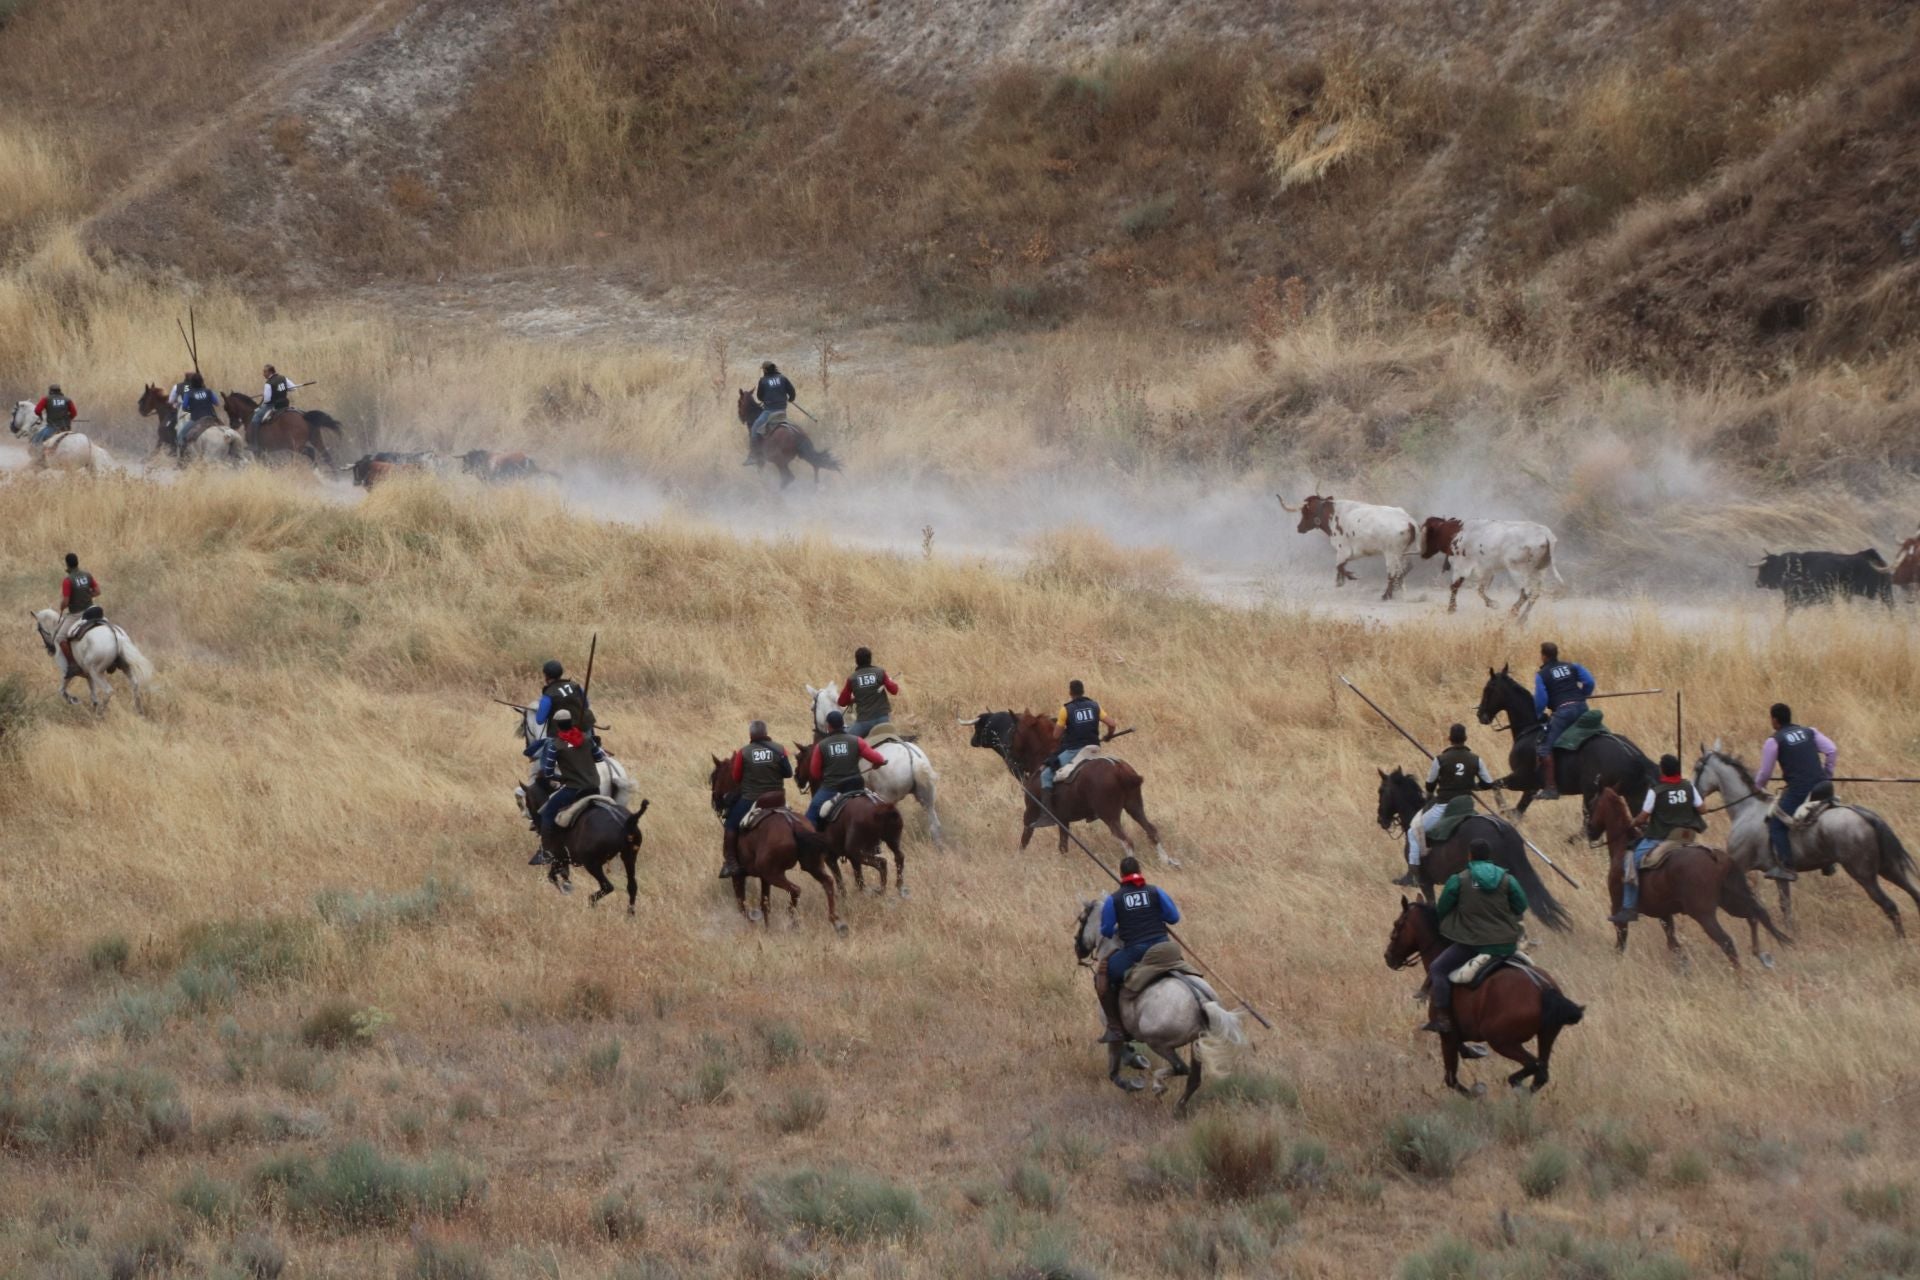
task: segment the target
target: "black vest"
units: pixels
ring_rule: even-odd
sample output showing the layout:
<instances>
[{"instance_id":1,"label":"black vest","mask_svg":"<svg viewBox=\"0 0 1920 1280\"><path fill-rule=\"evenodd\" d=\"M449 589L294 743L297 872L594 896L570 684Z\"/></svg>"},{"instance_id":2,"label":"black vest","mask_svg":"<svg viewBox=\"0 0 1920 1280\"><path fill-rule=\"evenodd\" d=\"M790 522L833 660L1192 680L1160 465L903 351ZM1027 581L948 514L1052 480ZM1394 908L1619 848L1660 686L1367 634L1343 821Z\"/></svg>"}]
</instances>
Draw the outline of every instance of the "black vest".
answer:
<instances>
[{"instance_id":1,"label":"black vest","mask_svg":"<svg viewBox=\"0 0 1920 1280\"><path fill-rule=\"evenodd\" d=\"M784 409L793 393L792 384L782 375L775 374L761 377L757 387L758 396L764 408L773 410Z\"/></svg>"},{"instance_id":2,"label":"black vest","mask_svg":"<svg viewBox=\"0 0 1920 1280\"><path fill-rule=\"evenodd\" d=\"M1480 780L1481 762L1477 754L1467 747L1450 747L1438 757L1439 770L1436 781L1435 793L1437 798L1444 801L1468 794L1477 789Z\"/></svg>"},{"instance_id":3,"label":"black vest","mask_svg":"<svg viewBox=\"0 0 1920 1280\"><path fill-rule=\"evenodd\" d=\"M1777 746L1777 759L1783 781L1787 788L1806 791L1826 777L1825 763L1816 743L1814 730L1791 723L1772 736Z\"/></svg>"},{"instance_id":4,"label":"black vest","mask_svg":"<svg viewBox=\"0 0 1920 1280\"><path fill-rule=\"evenodd\" d=\"M854 735L843 732L829 736L816 744L814 749L821 753L822 763L821 788L838 789L843 786L859 784L861 756L858 747L858 740Z\"/></svg>"},{"instance_id":5,"label":"black vest","mask_svg":"<svg viewBox=\"0 0 1920 1280\"><path fill-rule=\"evenodd\" d=\"M1558 662L1541 668L1541 675L1546 689L1548 709L1554 709L1567 703L1583 701L1586 696L1582 689L1577 670L1574 664Z\"/></svg>"},{"instance_id":6,"label":"black vest","mask_svg":"<svg viewBox=\"0 0 1920 1280\"><path fill-rule=\"evenodd\" d=\"M1101 710L1097 702L1084 696L1070 701L1064 705L1066 723L1060 741L1060 751L1075 750L1099 744L1101 728Z\"/></svg>"},{"instance_id":7,"label":"black vest","mask_svg":"<svg viewBox=\"0 0 1920 1280\"><path fill-rule=\"evenodd\" d=\"M1117 936L1124 947L1167 937L1167 922L1159 894L1150 886L1124 886L1111 894L1117 925Z\"/></svg>"},{"instance_id":8,"label":"black vest","mask_svg":"<svg viewBox=\"0 0 1920 1280\"><path fill-rule=\"evenodd\" d=\"M871 665L855 670L850 679L857 719L863 722L886 721L890 716L890 699L885 687L885 672Z\"/></svg>"},{"instance_id":9,"label":"black vest","mask_svg":"<svg viewBox=\"0 0 1920 1280\"><path fill-rule=\"evenodd\" d=\"M183 406L191 421L198 421L215 415L219 407L218 397L208 388L189 389L183 398Z\"/></svg>"},{"instance_id":10,"label":"black vest","mask_svg":"<svg viewBox=\"0 0 1920 1280\"><path fill-rule=\"evenodd\" d=\"M271 408L284 409L289 407L292 385L284 376L276 374L267 382L272 391L268 402Z\"/></svg>"},{"instance_id":11,"label":"black vest","mask_svg":"<svg viewBox=\"0 0 1920 1280\"><path fill-rule=\"evenodd\" d=\"M72 422L75 416L72 402L64 396L49 396L44 416L48 424L60 428L65 428Z\"/></svg>"},{"instance_id":12,"label":"black vest","mask_svg":"<svg viewBox=\"0 0 1920 1280\"><path fill-rule=\"evenodd\" d=\"M1653 807L1646 829L1647 837L1659 840L1668 839L1674 830L1684 828L1704 833L1708 825L1694 805L1691 785L1683 780L1676 783L1658 781L1653 788Z\"/></svg>"},{"instance_id":13,"label":"black vest","mask_svg":"<svg viewBox=\"0 0 1920 1280\"><path fill-rule=\"evenodd\" d=\"M74 614L80 613L93 604L95 599L94 580L83 570L75 569L66 577L70 587L67 605L67 612Z\"/></svg>"},{"instance_id":14,"label":"black vest","mask_svg":"<svg viewBox=\"0 0 1920 1280\"><path fill-rule=\"evenodd\" d=\"M543 696L549 700L549 726L552 722L552 715L563 709L570 712L573 726L589 730L593 729L594 721L587 708L584 692L580 686L569 679L564 678L548 684L543 690Z\"/></svg>"},{"instance_id":15,"label":"black vest","mask_svg":"<svg viewBox=\"0 0 1920 1280\"><path fill-rule=\"evenodd\" d=\"M578 788L597 794L601 788L592 746L584 739L580 747L569 746L563 742L556 742L554 758L554 772L562 785Z\"/></svg>"},{"instance_id":16,"label":"black vest","mask_svg":"<svg viewBox=\"0 0 1920 1280\"><path fill-rule=\"evenodd\" d=\"M784 779L791 776L791 766L782 747L769 741L752 741L740 750L744 764L739 793L751 799L775 790L784 794Z\"/></svg>"}]
</instances>

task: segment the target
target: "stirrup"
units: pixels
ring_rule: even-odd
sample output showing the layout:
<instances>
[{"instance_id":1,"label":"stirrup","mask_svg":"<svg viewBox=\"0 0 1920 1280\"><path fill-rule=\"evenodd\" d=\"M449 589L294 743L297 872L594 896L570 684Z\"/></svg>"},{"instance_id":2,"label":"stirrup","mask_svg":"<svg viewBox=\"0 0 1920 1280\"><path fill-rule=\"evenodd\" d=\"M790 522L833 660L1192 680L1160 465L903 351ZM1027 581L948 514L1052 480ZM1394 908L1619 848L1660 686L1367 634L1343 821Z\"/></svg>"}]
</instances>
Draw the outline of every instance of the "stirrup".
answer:
<instances>
[{"instance_id":1,"label":"stirrup","mask_svg":"<svg viewBox=\"0 0 1920 1280\"><path fill-rule=\"evenodd\" d=\"M1401 887L1416 888L1420 884L1413 867L1409 866L1401 876L1391 881L1393 885Z\"/></svg>"},{"instance_id":2,"label":"stirrup","mask_svg":"<svg viewBox=\"0 0 1920 1280\"><path fill-rule=\"evenodd\" d=\"M1638 921L1640 913L1636 908L1624 908L1608 917L1608 922L1617 925L1627 925Z\"/></svg>"}]
</instances>

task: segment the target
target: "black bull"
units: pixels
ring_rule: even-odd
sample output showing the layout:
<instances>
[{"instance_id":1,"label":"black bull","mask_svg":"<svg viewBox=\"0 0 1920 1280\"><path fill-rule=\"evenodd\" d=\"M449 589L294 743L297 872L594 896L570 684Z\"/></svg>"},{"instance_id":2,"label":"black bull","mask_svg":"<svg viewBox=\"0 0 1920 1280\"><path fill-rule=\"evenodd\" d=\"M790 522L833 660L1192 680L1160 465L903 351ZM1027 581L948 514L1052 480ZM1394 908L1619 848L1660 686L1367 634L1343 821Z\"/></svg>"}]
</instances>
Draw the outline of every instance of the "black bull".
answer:
<instances>
[{"instance_id":1,"label":"black bull","mask_svg":"<svg viewBox=\"0 0 1920 1280\"><path fill-rule=\"evenodd\" d=\"M1869 549L1853 553L1802 551L1769 554L1751 566L1756 570L1756 588L1782 591L1788 609L1830 601L1843 595L1877 599L1890 606L1892 602L1892 571L1876 549Z\"/></svg>"}]
</instances>

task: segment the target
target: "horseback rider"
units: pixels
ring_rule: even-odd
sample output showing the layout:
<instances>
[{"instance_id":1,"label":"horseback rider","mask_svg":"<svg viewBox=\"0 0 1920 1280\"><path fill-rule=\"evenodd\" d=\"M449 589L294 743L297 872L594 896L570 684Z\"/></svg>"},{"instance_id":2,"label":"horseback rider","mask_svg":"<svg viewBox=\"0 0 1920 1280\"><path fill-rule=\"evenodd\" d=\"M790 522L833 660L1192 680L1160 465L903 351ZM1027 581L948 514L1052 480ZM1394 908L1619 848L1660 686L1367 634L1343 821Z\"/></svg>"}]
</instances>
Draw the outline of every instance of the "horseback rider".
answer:
<instances>
[{"instance_id":1,"label":"horseback rider","mask_svg":"<svg viewBox=\"0 0 1920 1280\"><path fill-rule=\"evenodd\" d=\"M1128 1040L1120 1015L1120 998L1127 972L1157 943L1169 941L1168 927L1182 920L1177 906L1165 891L1146 882L1137 858L1130 855L1120 861L1120 887L1111 893L1101 908L1100 936L1117 939L1119 947L1108 956L1104 969L1095 969L1095 988L1107 1023L1099 1044L1123 1044Z\"/></svg>"},{"instance_id":2,"label":"horseback rider","mask_svg":"<svg viewBox=\"0 0 1920 1280\"><path fill-rule=\"evenodd\" d=\"M193 371L189 370L183 372L169 391L166 398L167 404L173 407L176 411L184 409L183 398L189 386Z\"/></svg>"},{"instance_id":3,"label":"horseback rider","mask_svg":"<svg viewBox=\"0 0 1920 1280\"><path fill-rule=\"evenodd\" d=\"M262 370L264 381L261 401L249 419L249 437L253 436L254 432L274 415L290 407L291 392L297 387L293 381L278 373L272 364L265 364Z\"/></svg>"},{"instance_id":4,"label":"horseback rider","mask_svg":"<svg viewBox=\"0 0 1920 1280\"><path fill-rule=\"evenodd\" d=\"M1776 703L1769 709L1773 732L1763 744L1754 781L1756 788L1765 788L1778 764L1782 777L1782 792L1766 821L1775 865L1763 872L1767 878L1790 881L1797 879L1788 825L1775 813L1795 814L1817 786L1831 778L1837 766L1837 745L1817 729L1795 724L1789 704Z\"/></svg>"},{"instance_id":5,"label":"horseback rider","mask_svg":"<svg viewBox=\"0 0 1920 1280\"><path fill-rule=\"evenodd\" d=\"M1427 805L1415 819L1407 824L1407 872L1392 883L1408 887L1417 886L1419 867L1425 853L1426 837L1446 814L1449 804L1458 797L1471 795L1475 791L1494 788L1497 784L1483 760L1466 745L1467 733L1464 725L1456 723L1450 727L1448 735L1449 747L1433 760L1426 779Z\"/></svg>"},{"instance_id":6,"label":"horseback rider","mask_svg":"<svg viewBox=\"0 0 1920 1280\"><path fill-rule=\"evenodd\" d=\"M57 638L63 635L86 610L93 606L101 593L101 585L98 579L81 568L78 556L70 552L65 555L66 575L61 582L61 618L55 632Z\"/></svg>"},{"instance_id":7,"label":"horseback rider","mask_svg":"<svg viewBox=\"0 0 1920 1280\"><path fill-rule=\"evenodd\" d=\"M762 375L756 386L755 399L760 409L749 429L749 450L745 465L759 462L764 437L771 426L785 422L788 403L797 404L797 389L771 360L762 363Z\"/></svg>"},{"instance_id":8,"label":"horseback rider","mask_svg":"<svg viewBox=\"0 0 1920 1280\"><path fill-rule=\"evenodd\" d=\"M55 435L68 431L77 416L77 406L72 400L66 397L58 384L51 384L47 393L32 407L35 417L45 422L31 438L33 444L43 444Z\"/></svg>"},{"instance_id":9,"label":"horseback rider","mask_svg":"<svg viewBox=\"0 0 1920 1280\"><path fill-rule=\"evenodd\" d=\"M1553 749L1561 736L1588 709L1587 700L1597 688L1594 678L1582 664L1561 661L1557 644L1548 641L1540 647L1541 665L1536 675L1534 697L1536 714L1547 721L1537 749L1543 784L1538 797L1548 801L1559 798Z\"/></svg>"},{"instance_id":10,"label":"horseback rider","mask_svg":"<svg viewBox=\"0 0 1920 1280\"><path fill-rule=\"evenodd\" d=\"M870 747L858 733L845 727L843 714L835 709L825 717L829 735L814 745L809 764L808 779L814 793L807 812L808 820L818 825L820 811L832 796L866 789L859 767L862 761L881 768L887 764L886 758Z\"/></svg>"},{"instance_id":11,"label":"horseback rider","mask_svg":"<svg viewBox=\"0 0 1920 1280\"><path fill-rule=\"evenodd\" d=\"M1525 894L1512 875L1492 861L1491 844L1483 838L1470 841L1468 868L1449 878L1436 903L1440 932L1449 944L1430 965L1430 1009L1428 1022L1420 1029L1446 1036L1456 1031L1451 1017L1452 987L1451 974L1478 955L1513 956L1523 935L1521 920L1528 906Z\"/></svg>"},{"instance_id":12,"label":"horseback rider","mask_svg":"<svg viewBox=\"0 0 1920 1280\"><path fill-rule=\"evenodd\" d=\"M719 878L730 879L738 875L738 847L740 823L759 800L767 794L779 792L781 805L785 805L785 780L794 776L792 763L784 747L770 739L766 723L759 719L749 724L749 742L735 753L731 761L729 775L736 791L724 819L723 866Z\"/></svg>"},{"instance_id":13,"label":"horseback rider","mask_svg":"<svg viewBox=\"0 0 1920 1280\"><path fill-rule=\"evenodd\" d=\"M572 721L589 733L593 733L596 723L586 692L581 686L566 678L562 664L556 660L549 659L543 664L542 674L546 682L535 708L535 722L545 726L554 714L562 710L568 711Z\"/></svg>"},{"instance_id":14,"label":"horseback rider","mask_svg":"<svg viewBox=\"0 0 1920 1280\"><path fill-rule=\"evenodd\" d=\"M1707 829L1703 799L1691 781L1682 774L1680 758L1668 752L1659 761L1660 775L1657 785L1650 789L1636 824L1643 833L1628 855L1629 861L1623 876L1621 909L1608 918L1613 924L1630 924L1638 919L1639 868L1644 857L1680 829L1700 833Z\"/></svg>"},{"instance_id":15,"label":"horseback rider","mask_svg":"<svg viewBox=\"0 0 1920 1280\"><path fill-rule=\"evenodd\" d=\"M558 838L555 819L566 807L585 796L601 792L601 780L596 766L607 759L599 744L573 722L572 712L563 708L554 712L551 718L553 733L542 741L536 767L537 777L555 788L537 815L543 849L557 861L564 860L564 850Z\"/></svg>"},{"instance_id":16,"label":"horseback rider","mask_svg":"<svg viewBox=\"0 0 1920 1280\"><path fill-rule=\"evenodd\" d=\"M1097 702L1087 697L1082 680L1072 679L1069 685L1070 697L1056 716L1056 726L1062 731L1058 748L1041 770L1040 780L1043 804L1052 809L1054 778L1057 771L1080 750L1100 744L1100 731L1103 724L1110 733L1117 730L1117 724L1101 708Z\"/></svg>"},{"instance_id":17,"label":"horseback rider","mask_svg":"<svg viewBox=\"0 0 1920 1280\"><path fill-rule=\"evenodd\" d=\"M863 739L876 727L890 720L891 710L889 695L897 695L900 691L897 683L885 670L873 665L871 650L864 646L856 649L854 657L856 668L844 684L838 696L837 704L840 708L854 707L856 719L847 729L851 733Z\"/></svg>"},{"instance_id":18,"label":"horseback rider","mask_svg":"<svg viewBox=\"0 0 1920 1280\"><path fill-rule=\"evenodd\" d=\"M221 405L217 394L205 386L203 377L196 371L187 376L186 389L181 398L180 408L190 421L187 430L177 433L178 447L182 453L208 426L217 422L217 415Z\"/></svg>"}]
</instances>

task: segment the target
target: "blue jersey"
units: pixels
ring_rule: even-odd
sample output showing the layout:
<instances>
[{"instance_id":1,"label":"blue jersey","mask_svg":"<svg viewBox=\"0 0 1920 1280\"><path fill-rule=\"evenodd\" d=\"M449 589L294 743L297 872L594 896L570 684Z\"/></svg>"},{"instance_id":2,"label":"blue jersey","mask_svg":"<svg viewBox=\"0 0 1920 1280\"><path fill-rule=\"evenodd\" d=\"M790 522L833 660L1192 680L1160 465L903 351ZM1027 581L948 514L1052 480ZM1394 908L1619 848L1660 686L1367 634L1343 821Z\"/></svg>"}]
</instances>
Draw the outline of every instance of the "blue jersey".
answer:
<instances>
[{"instance_id":1,"label":"blue jersey","mask_svg":"<svg viewBox=\"0 0 1920 1280\"><path fill-rule=\"evenodd\" d=\"M1534 696L1536 712L1544 712L1568 703L1585 701L1595 690L1596 682L1590 673L1579 663L1556 662L1542 667L1536 676Z\"/></svg>"},{"instance_id":2,"label":"blue jersey","mask_svg":"<svg viewBox=\"0 0 1920 1280\"><path fill-rule=\"evenodd\" d=\"M1167 926L1180 922L1180 914L1172 899L1163 890L1151 885L1123 886L1109 896L1102 908L1101 933L1104 938L1117 936L1124 946L1166 938Z\"/></svg>"},{"instance_id":3,"label":"blue jersey","mask_svg":"<svg viewBox=\"0 0 1920 1280\"><path fill-rule=\"evenodd\" d=\"M181 407L193 422L214 416L219 408L219 399L212 390L204 388L189 389L182 397Z\"/></svg>"},{"instance_id":4,"label":"blue jersey","mask_svg":"<svg viewBox=\"0 0 1920 1280\"><path fill-rule=\"evenodd\" d=\"M1089 698L1081 697L1064 704L1064 726L1060 742L1061 752L1080 749L1098 744L1100 739L1101 709L1098 703Z\"/></svg>"}]
</instances>

